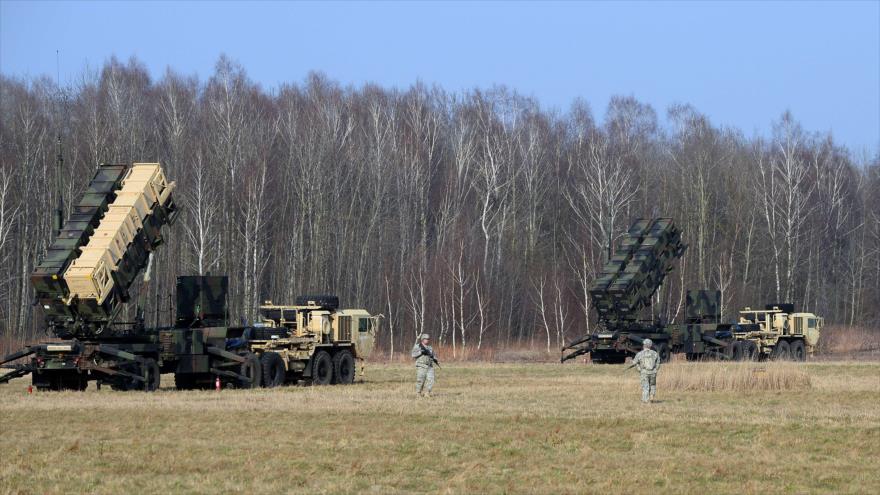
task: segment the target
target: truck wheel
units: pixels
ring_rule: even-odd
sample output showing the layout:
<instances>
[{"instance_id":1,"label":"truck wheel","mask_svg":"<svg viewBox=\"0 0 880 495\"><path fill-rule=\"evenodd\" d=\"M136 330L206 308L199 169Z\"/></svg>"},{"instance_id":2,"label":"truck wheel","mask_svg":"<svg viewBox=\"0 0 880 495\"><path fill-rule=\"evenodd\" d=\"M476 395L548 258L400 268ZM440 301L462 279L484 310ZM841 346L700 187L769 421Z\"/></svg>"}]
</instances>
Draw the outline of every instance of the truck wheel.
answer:
<instances>
[{"instance_id":1,"label":"truck wheel","mask_svg":"<svg viewBox=\"0 0 880 495\"><path fill-rule=\"evenodd\" d=\"M142 365L142 369L145 370L146 382L143 386L143 389L148 392L152 392L159 389L161 379L161 375L159 367L156 361L151 358L147 358Z\"/></svg>"},{"instance_id":2,"label":"truck wheel","mask_svg":"<svg viewBox=\"0 0 880 495\"><path fill-rule=\"evenodd\" d=\"M757 359L757 347L755 343L751 341L741 341L743 360L748 361L753 361Z\"/></svg>"},{"instance_id":3,"label":"truck wheel","mask_svg":"<svg viewBox=\"0 0 880 495\"><path fill-rule=\"evenodd\" d=\"M744 352L743 343L739 341L736 341L731 344L730 356L732 361L742 361L744 358Z\"/></svg>"},{"instance_id":4,"label":"truck wheel","mask_svg":"<svg viewBox=\"0 0 880 495\"><path fill-rule=\"evenodd\" d=\"M668 363L671 358L671 353L669 347L666 343L660 343L657 345L656 352L658 353L661 363Z\"/></svg>"},{"instance_id":5,"label":"truck wheel","mask_svg":"<svg viewBox=\"0 0 880 495\"><path fill-rule=\"evenodd\" d=\"M790 350L790 345L788 341L783 340L779 340L773 350L772 356L774 360L789 360L791 355Z\"/></svg>"},{"instance_id":6,"label":"truck wheel","mask_svg":"<svg viewBox=\"0 0 880 495\"><path fill-rule=\"evenodd\" d=\"M312 383L315 385L327 385L332 382L333 374L333 363L329 354L325 351L321 350L314 355L312 366Z\"/></svg>"},{"instance_id":7,"label":"truck wheel","mask_svg":"<svg viewBox=\"0 0 880 495\"><path fill-rule=\"evenodd\" d=\"M248 352L242 355L246 360L241 365L240 374L248 378L248 380L239 380L239 386L242 388L258 388L261 384L261 375L262 368L259 358L253 353Z\"/></svg>"},{"instance_id":8,"label":"truck wheel","mask_svg":"<svg viewBox=\"0 0 880 495\"><path fill-rule=\"evenodd\" d=\"M805 347L803 341L799 340L796 340L791 343L790 348L791 358L795 361L805 361L806 357Z\"/></svg>"},{"instance_id":9,"label":"truck wheel","mask_svg":"<svg viewBox=\"0 0 880 495\"><path fill-rule=\"evenodd\" d=\"M283 359L278 353L272 352L264 352L260 360L262 368L263 387L272 388L280 386L285 383L286 375L286 370Z\"/></svg>"},{"instance_id":10,"label":"truck wheel","mask_svg":"<svg viewBox=\"0 0 880 495\"><path fill-rule=\"evenodd\" d=\"M336 384L350 384L354 382L355 374L355 369L354 358L349 350L342 350L333 356L334 380L332 381Z\"/></svg>"}]
</instances>

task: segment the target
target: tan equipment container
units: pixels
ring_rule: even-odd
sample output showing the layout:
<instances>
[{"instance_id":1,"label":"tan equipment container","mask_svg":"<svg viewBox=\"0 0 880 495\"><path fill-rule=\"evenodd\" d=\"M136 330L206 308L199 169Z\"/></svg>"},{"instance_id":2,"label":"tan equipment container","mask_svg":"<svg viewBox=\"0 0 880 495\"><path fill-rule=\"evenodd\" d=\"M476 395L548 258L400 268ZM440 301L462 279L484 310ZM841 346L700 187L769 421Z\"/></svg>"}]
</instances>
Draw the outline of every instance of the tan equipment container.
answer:
<instances>
[{"instance_id":1,"label":"tan equipment container","mask_svg":"<svg viewBox=\"0 0 880 495\"><path fill-rule=\"evenodd\" d=\"M176 183L168 182L159 163L134 163L122 181L122 186L86 245L81 248L81 255L73 261L64 274L64 279L69 288L69 300L76 298L82 300L91 299L101 306L112 290L114 285L112 273L118 269L129 247L144 226L144 222L156 206L166 207Z\"/></svg>"}]
</instances>

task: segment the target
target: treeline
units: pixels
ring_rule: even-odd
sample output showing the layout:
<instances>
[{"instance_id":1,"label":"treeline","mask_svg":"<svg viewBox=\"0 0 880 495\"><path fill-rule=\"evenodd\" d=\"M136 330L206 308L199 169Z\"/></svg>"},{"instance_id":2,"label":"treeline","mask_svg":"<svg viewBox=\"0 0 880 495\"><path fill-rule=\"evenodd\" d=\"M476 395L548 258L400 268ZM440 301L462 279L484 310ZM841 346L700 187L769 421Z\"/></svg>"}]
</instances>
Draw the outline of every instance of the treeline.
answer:
<instances>
[{"instance_id":1,"label":"treeline","mask_svg":"<svg viewBox=\"0 0 880 495\"><path fill-rule=\"evenodd\" d=\"M229 274L231 281L231 309L236 321L253 321L260 301L292 302L298 293L336 292L346 306L361 306L386 316L380 342L385 349L410 345L416 333L427 332L458 351L485 346L536 345L552 350L595 326L587 292L610 247L635 217L670 216L683 228L688 251L657 297L653 312L672 319L682 314L686 288L722 289L726 319L742 306L789 300L838 324L877 325L880 313L880 158L858 157L825 134L806 132L788 112L774 122L771 136L749 137L736 129L717 125L689 105L675 105L659 116L652 107L631 97L614 97L599 120L585 101L575 101L566 113L544 111L536 101L504 87L455 93L417 83L404 91L376 86L344 87L320 74L268 91L249 79L243 67L223 56L206 82L170 70L155 80L138 60L110 60L96 73L85 72L77 83L60 88L48 78L0 78L0 335L16 340L39 338L44 330L28 277L51 240L56 180L60 178L66 210L75 202L99 162L161 161L177 186L176 198L183 211L154 260L152 283L135 297L145 309L149 324L169 322L169 295L178 274ZM64 169L56 167L56 139L63 142Z\"/></svg>"}]
</instances>

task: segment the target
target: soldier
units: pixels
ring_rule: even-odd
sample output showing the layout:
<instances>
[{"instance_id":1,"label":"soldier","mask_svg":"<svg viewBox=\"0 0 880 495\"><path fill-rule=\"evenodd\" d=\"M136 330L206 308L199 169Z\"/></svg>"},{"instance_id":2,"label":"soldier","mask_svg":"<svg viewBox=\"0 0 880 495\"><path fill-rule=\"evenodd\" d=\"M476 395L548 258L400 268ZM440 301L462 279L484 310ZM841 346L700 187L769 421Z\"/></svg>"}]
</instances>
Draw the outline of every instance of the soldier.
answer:
<instances>
[{"instance_id":1,"label":"soldier","mask_svg":"<svg viewBox=\"0 0 880 495\"><path fill-rule=\"evenodd\" d=\"M431 397L431 392L435 381L434 366L438 362L429 343L430 338L428 334L422 334L412 350L411 355L415 360L417 375L416 391L419 396ZM426 392L422 395L423 390Z\"/></svg>"},{"instance_id":2,"label":"soldier","mask_svg":"<svg viewBox=\"0 0 880 495\"><path fill-rule=\"evenodd\" d=\"M641 401L644 403L652 402L656 392L656 377L660 367L660 358L657 352L652 349L653 342L649 339L643 339L643 350L637 353L632 362L631 367L635 366L640 374L642 393Z\"/></svg>"}]
</instances>

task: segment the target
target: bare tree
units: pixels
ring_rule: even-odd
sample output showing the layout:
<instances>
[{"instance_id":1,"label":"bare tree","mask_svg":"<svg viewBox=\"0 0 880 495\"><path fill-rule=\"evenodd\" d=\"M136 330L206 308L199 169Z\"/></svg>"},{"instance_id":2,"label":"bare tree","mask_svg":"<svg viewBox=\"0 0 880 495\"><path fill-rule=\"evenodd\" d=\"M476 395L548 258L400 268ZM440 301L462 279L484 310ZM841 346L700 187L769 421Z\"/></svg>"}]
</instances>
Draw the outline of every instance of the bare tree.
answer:
<instances>
[{"instance_id":1,"label":"bare tree","mask_svg":"<svg viewBox=\"0 0 880 495\"><path fill-rule=\"evenodd\" d=\"M656 295L652 312L671 320L682 314L687 289L722 289L724 310L784 299L822 314L828 322L875 325L880 317L880 155L858 157L825 134L808 134L786 112L774 125L771 137L746 137L737 129L718 125L687 104L670 107L661 126L653 107L632 97L613 96L602 119L595 122L587 103L578 100L567 113L544 110L535 101L503 87L452 92L418 83L400 90L371 84L344 86L317 72L268 92L251 80L242 65L223 55L203 81L167 70L155 81L141 61L111 59L95 69L86 68L77 82L60 88L48 78L0 78L0 328L4 342L28 338L43 330L28 276L53 239L50 213L59 177L67 215L100 162L161 161L178 187L175 194L183 212L155 259L150 301L166 298L176 276L188 272L229 274L231 285L229 305L233 320L252 319L263 297L286 303L309 291L336 293L345 304L388 313L379 345L393 352L419 332L433 333L459 357L476 348L532 343L551 350L573 332L589 331L596 322L588 291L619 234L638 217L670 216L682 227L690 249ZM55 166L55 140L63 135L65 168L60 177Z\"/></svg>"},{"instance_id":2,"label":"bare tree","mask_svg":"<svg viewBox=\"0 0 880 495\"><path fill-rule=\"evenodd\" d=\"M808 181L809 165L802 154L805 139L802 130L789 113L785 113L774 127L774 138L771 151L765 152L761 149L757 150L756 196L761 205L773 254L776 297L792 300L795 272L801 257L803 246L801 242L809 214L813 209L812 198L815 184Z\"/></svg>"},{"instance_id":3,"label":"bare tree","mask_svg":"<svg viewBox=\"0 0 880 495\"><path fill-rule=\"evenodd\" d=\"M588 146L586 156L578 155L572 167L577 180L570 190L565 191L565 197L581 228L591 233L592 242L602 248L602 252L610 252L616 229L629 205L637 193L632 178L632 172L624 168L621 157L615 155L610 151L609 141L599 137Z\"/></svg>"}]
</instances>

